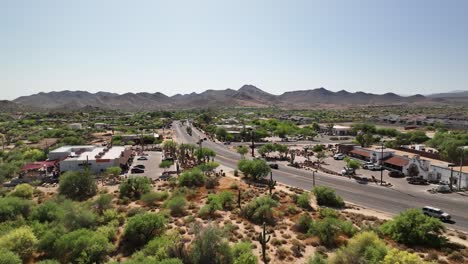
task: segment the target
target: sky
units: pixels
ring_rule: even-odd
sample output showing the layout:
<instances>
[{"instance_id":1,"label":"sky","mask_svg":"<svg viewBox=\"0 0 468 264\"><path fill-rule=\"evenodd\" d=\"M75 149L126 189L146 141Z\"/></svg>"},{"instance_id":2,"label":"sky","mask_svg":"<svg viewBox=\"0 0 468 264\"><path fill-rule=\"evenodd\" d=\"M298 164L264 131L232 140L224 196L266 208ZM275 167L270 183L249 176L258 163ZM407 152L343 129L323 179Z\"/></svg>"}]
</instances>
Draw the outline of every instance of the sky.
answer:
<instances>
[{"instance_id":1,"label":"sky","mask_svg":"<svg viewBox=\"0 0 468 264\"><path fill-rule=\"evenodd\" d=\"M48 0L0 0L0 99L13 99L20 96L43 92L66 90L103 91L119 93L134 92L161 92L167 95L182 93L201 92L208 89L237 89L246 84L252 84L272 94L323 87L332 90L364 91L380 94L390 92L406 95L419 93L424 94L468 89L468 1L462 0L435 1L431 0L328 0L324 1L232 0L162 1L82 0L78 1Z\"/></svg>"}]
</instances>

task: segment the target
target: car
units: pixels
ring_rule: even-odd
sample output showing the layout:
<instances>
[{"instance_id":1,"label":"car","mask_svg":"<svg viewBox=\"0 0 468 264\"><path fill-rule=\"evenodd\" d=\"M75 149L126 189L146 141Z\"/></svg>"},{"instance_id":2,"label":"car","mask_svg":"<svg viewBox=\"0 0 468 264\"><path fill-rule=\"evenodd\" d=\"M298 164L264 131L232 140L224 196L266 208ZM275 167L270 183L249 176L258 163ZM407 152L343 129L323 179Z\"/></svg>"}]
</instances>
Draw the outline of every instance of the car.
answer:
<instances>
[{"instance_id":1,"label":"car","mask_svg":"<svg viewBox=\"0 0 468 264\"><path fill-rule=\"evenodd\" d=\"M268 163L269 167L273 169L279 169L279 167L277 163Z\"/></svg>"},{"instance_id":2,"label":"car","mask_svg":"<svg viewBox=\"0 0 468 264\"><path fill-rule=\"evenodd\" d=\"M449 221L451 218L451 216L447 213L438 208L433 207L429 206L424 206L422 209L423 213L428 216L434 217L439 219L442 221Z\"/></svg>"},{"instance_id":3,"label":"car","mask_svg":"<svg viewBox=\"0 0 468 264\"><path fill-rule=\"evenodd\" d=\"M148 158L143 156L136 159L140 161L144 161L148 160Z\"/></svg>"},{"instance_id":4,"label":"car","mask_svg":"<svg viewBox=\"0 0 468 264\"><path fill-rule=\"evenodd\" d=\"M222 144L226 145L230 145L232 143L230 141L226 141Z\"/></svg>"},{"instance_id":5,"label":"car","mask_svg":"<svg viewBox=\"0 0 468 264\"><path fill-rule=\"evenodd\" d=\"M136 168L132 168L131 171L132 174L140 174L145 172L145 171L144 169Z\"/></svg>"},{"instance_id":6,"label":"car","mask_svg":"<svg viewBox=\"0 0 468 264\"><path fill-rule=\"evenodd\" d=\"M139 164L140 165L135 165L134 168L144 169L143 170L145 169L145 165Z\"/></svg>"},{"instance_id":7,"label":"car","mask_svg":"<svg viewBox=\"0 0 468 264\"><path fill-rule=\"evenodd\" d=\"M373 171L378 171L383 170L383 167L381 165L375 164L369 169Z\"/></svg>"},{"instance_id":8,"label":"car","mask_svg":"<svg viewBox=\"0 0 468 264\"><path fill-rule=\"evenodd\" d=\"M421 176L417 177L407 177L406 179L409 184L422 185L426 185L428 184L427 180L426 180Z\"/></svg>"},{"instance_id":9,"label":"car","mask_svg":"<svg viewBox=\"0 0 468 264\"><path fill-rule=\"evenodd\" d=\"M332 157L336 160L343 160L345 157L345 155L341 153L337 153L339 154L336 154Z\"/></svg>"},{"instance_id":10,"label":"car","mask_svg":"<svg viewBox=\"0 0 468 264\"><path fill-rule=\"evenodd\" d=\"M374 167L374 163L372 162L367 162L363 164L362 167L364 169L370 169Z\"/></svg>"},{"instance_id":11,"label":"car","mask_svg":"<svg viewBox=\"0 0 468 264\"><path fill-rule=\"evenodd\" d=\"M390 176L388 177L399 178L403 177L406 175L403 172L399 171L390 171L388 175Z\"/></svg>"},{"instance_id":12,"label":"car","mask_svg":"<svg viewBox=\"0 0 468 264\"><path fill-rule=\"evenodd\" d=\"M344 168L341 172L342 176L346 176L353 175L355 173L354 170L354 169L346 167L344 167Z\"/></svg>"},{"instance_id":13,"label":"car","mask_svg":"<svg viewBox=\"0 0 468 264\"><path fill-rule=\"evenodd\" d=\"M440 185L436 187L435 190L436 192L445 193L450 193L451 191L450 186L448 185Z\"/></svg>"}]
</instances>

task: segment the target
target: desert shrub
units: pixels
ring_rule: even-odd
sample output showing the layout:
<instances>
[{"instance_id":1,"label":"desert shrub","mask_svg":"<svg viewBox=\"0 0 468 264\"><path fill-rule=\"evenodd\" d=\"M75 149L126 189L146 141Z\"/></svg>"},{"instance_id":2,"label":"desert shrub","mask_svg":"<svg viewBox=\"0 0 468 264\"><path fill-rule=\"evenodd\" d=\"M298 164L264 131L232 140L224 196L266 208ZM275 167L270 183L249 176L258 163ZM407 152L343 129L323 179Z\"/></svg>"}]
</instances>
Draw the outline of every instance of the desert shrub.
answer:
<instances>
[{"instance_id":1,"label":"desert shrub","mask_svg":"<svg viewBox=\"0 0 468 264\"><path fill-rule=\"evenodd\" d=\"M239 174L237 169L235 169L234 172L234 176L237 177L238 177L238 173Z\"/></svg>"},{"instance_id":2,"label":"desert shrub","mask_svg":"<svg viewBox=\"0 0 468 264\"><path fill-rule=\"evenodd\" d=\"M57 251L60 255L58 256L62 263L99 263L103 262L108 254L113 250L113 246L103 234L86 229L79 229L62 236L56 243Z\"/></svg>"},{"instance_id":3,"label":"desert shrub","mask_svg":"<svg viewBox=\"0 0 468 264\"><path fill-rule=\"evenodd\" d=\"M184 196L180 195L177 195L170 198L170 199L166 201L165 206L167 208L170 210L171 215L176 216L182 216L185 214L185 210L187 203L187 202Z\"/></svg>"},{"instance_id":4,"label":"desert shrub","mask_svg":"<svg viewBox=\"0 0 468 264\"><path fill-rule=\"evenodd\" d=\"M112 202L113 196L110 194L102 194L98 196L98 197L93 203L96 210L100 213L101 213L105 210L112 208Z\"/></svg>"},{"instance_id":5,"label":"desert shrub","mask_svg":"<svg viewBox=\"0 0 468 264\"><path fill-rule=\"evenodd\" d=\"M179 177L178 180L179 186L193 187L198 186L202 186L205 182L206 178L202 171L198 168L194 168L194 169L187 171L183 172Z\"/></svg>"},{"instance_id":6,"label":"desert shrub","mask_svg":"<svg viewBox=\"0 0 468 264\"><path fill-rule=\"evenodd\" d=\"M314 255L314 256L309 258L307 262L307 264L327 264L326 258L321 254L317 253L315 254Z\"/></svg>"},{"instance_id":7,"label":"desert shrub","mask_svg":"<svg viewBox=\"0 0 468 264\"><path fill-rule=\"evenodd\" d=\"M219 185L218 179L214 177L210 177L205 180L205 187L208 189L213 189L218 185Z\"/></svg>"},{"instance_id":8,"label":"desert shrub","mask_svg":"<svg viewBox=\"0 0 468 264\"><path fill-rule=\"evenodd\" d=\"M162 214L150 213L141 213L143 214L138 214L130 218L125 228L123 237L126 245L128 245L129 249L136 249L140 248L153 238L162 234L165 228L166 219Z\"/></svg>"},{"instance_id":9,"label":"desert shrub","mask_svg":"<svg viewBox=\"0 0 468 264\"><path fill-rule=\"evenodd\" d=\"M257 257L253 254L252 249L252 244L248 242L241 242L234 244L232 247L232 255L234 260L233 264L256 264L259 262L258 261Z\"/></svg>"},{"instance_id":10,"label":"desert shrub","mask_svg":"<svg viewBox=\"0 0 468 264\"><path fill-rule=\"evenodd\" d=\"M0 222L11 220L14 220L20 217L26 218L29 214L31 206L30 202L17 197L2 197L4 198L0 198Z\"/></svg>"},{"instance_id":11,"label":"desert shrub","mask_svg":"<svg viewBox=\"0 0 468 264\"><path fill-rule=\"evenodd\" d=\"M26 183L24 183L16 186L15 189L9 194L12 196L28 199L31 199L33 195L34 190L32 186Z\"/></svg>"},{"instance_id":12,"label":"desert shrub","mask_svg":"<svg viewBox=\"0 0 468 264\"><path fill-rule=\"evenodd\" d=\"M60 176L58 193L70 199L75 200L82 201L94 196L97 192L97 186L95 181L91 175L87 172L72 172L70 171L65 173Z\"/></svg>"},{"instance_id":13,"label":"desert shrub","mask_svg":"<svg viewBox=\"0 0 468 264\"><path fill-rule=\"evenodd\" d=\"M336 241L339 235L343 234L348 236L352 236L356 232L356 228L354 228L350 222L341 220L335 218L327 217L327 218L313 222L310 227L308 233L318 236L320 240L321 244L326 245L324 246L332 247L336 245Z\"/></svg>"},{"instance_id":14,"label":"desert shrub","mask_svg":"<svg viewBox=\"0 0 468 264\"><path fill-rule=\"evenodd\" d=\"M145 177L141 177L131 176L121 183L119 187L120 195L121 198L126 197L130 199L140 199L141 196L151 190L151 181L149 178Z\"/></svg>"},{"instance_id":15,"label":"desert shrub","mask_svg":"<svg viewBox=\"0 0 468 264\"><path fill-rule=\"evenodd\" d=\"M123 213L119 213L116 209L108 209L104 211L101 217L101 222L105 224L115 221L116 222L120 225L121 225L124 223L125 219L125 217Z\"/></svg>"},{"instance_id":16,"label":"desert shrub","mask_svg":"<svg viewBox=\"0 0 468 264\"><path fill-rule=\"evenodd\" d=\"M284 260L285 259L290 255L290 251L286 248L282 246L281 246L276 249L276 255L280 260Z\"/></svg>"},{"instance_id":17,"label":"desert shrub","mask_svg":"<svg viewBox=\"0 0 468 264\"><path fill-rule=\"evenodd\" d=\"M464 256L459 252L455 251L450 254L449 255L447 258L452 261L459 263L463 263L464 261Z\"/></svg>"},{"instance_id":18,"label":"desert shrub","mask_svg":"<svg viewBox=\"0 0 468 264\"><path fill-rule=\"evenodd\" d=\"M277 206L278 202L269 196L263 196L254 199L248 204L241 209L241 214L246 218L255 223L260 224L264 222L271 224L275 223L274 222L274 216L272 208Z\"/></svg>"},{"instance_id":19,"label":"desert shrub","mask_svg":"<svg viewBox=\"0 0 468 264\"><path fill-rule=\"evenodd\" d=\"M223 209L228 209L232 208L235 200L234 194L230 191L223 191L218 194L221 205Z\"/></svg>"},{"instance_id":20,"label":"desert shrub","mask_svg":"<svg viewBox=\"0 0 468 264\"><path fill-rule=\"evenodd\" d=\"M219 195L211 194L207 196L207 201L206 205L201 208L199 212L199 216L202 217L213 216L214 214L217 210L221 210L223 208L221 202Z\"/></svg>"},{"instance_id":21,"label":"desert shrub","mask_svg":"<svg viewBox=\"0 0 468 264\"><path fill-rule=\"evenodd\" d=\"M382 262L382 264L392 264L396 263L403 264L424 264L427 262L425 262L417 255L406 251L402 251L397 249L392 249L387 254Z\"/></svg>"},{"instance_id":22,"label":"desert shrub","mask_svg":"<svg viewBox=\"0 0 468 264\"><path fill-rule=\"evenodd\" d=\"M322 208L319 210L319 214L320 218L324 218L328 217L335 218L339 218L340 215L339 212L333 209L329 208Z\"/></svg>"},{"instance_id":23,"label":"desert shrub","mask_svg":"<svg viewBox=\"0 0 468 264\"><path fill-rule=\"evenodd\" d=\"M165 234L161 236L153 238L140 252L147 256L152 256L155 260L160 261L171 257L172 252L177 251L177 246L180 241L180 236L176 233L172 233L168 234Z\"/></svg>"},{"instance_id":24,"label":"desert shrub","mask_svg":"<svg viewBox=\"0 0 468 264\"><path fill-rule=\"evenodd\" d=\"M38 232L39 242L38 246L41 251L45 252L47 256L57 256L61 254L61 252L56 252L56 243L63 235L67 233L67 232L66 228L62 225L53 225L55 226L51 226L42 232Z\"/></svg>"},{"instance_id":25,"label":"desert shrub","mask_svg":"<svg viewBox=\"0 0 468 264\"><path fill-rule=\"evenodd\" d=\"M0 249L0 264L21 264L22 262L21 258L16 254L15 253L5 249Z\"/></svg>"},{"instance_id":26,"label":"desert shrub","mask_svg":"<svg viewBox=\"0 0 468 264\"><path fill-rule=\"evenodd\" d=\"M408 245L419 245L440 246L444 240L441 235L445 228L440 220L435 218L424 215L420 209L410 209L401 213L397 216L383 224L381 227L382 232L398 242Z\"/></svg>"},{"instance_id":27,"label":"desert shrub","mask_svg":"<svg viewBox=\"0 0 468 264\"><path fill-rule=\"evenodd\" d=\"M141 196L141 200L147 205L151 205L155 203L157 201L162 201L167 199L169 195L167 192L150 192L146 193Z\"/></svg>"},{"instance_id":28,"label":"desert shrub","mask_svg":"<svg viewBox=\"0 0 468 264\"><path fill-rule=\"evenodd\" d=\"M297 258L302 257L302 254L305 250L305 245L300 242L299 240L295 239L293 239L291 243L292 244L290 249L293 255L293 256Z\"/></svg>"},{"instance_id":29,"label":"desert shrub","mask_svg":"<svg viewBox=\"0 0 468 264\"><path fill-rule=\"evenodd\" d=\"M216 227L212 226L208 226L197 233L193 242L191 254L191 258L194 264L203 264L208 263L217 264L232 263L232 253L230 247L221 230Z\"/></svg>"},{"instance_id":30,"label":"desert shrub","mask_svg":"<svg viewBox=\"0 0 468 264\"><path fill-rule=\"evenodd\" d=\"M246 177L250 177L251 179L256 181L260 180L264 178L270 173L271 169L265 160L259 159L249 160L243 159L238 162L238 168Z\"/></svg>"},{"instance_id":31,"label":"desert shrub","mask_svg":"<svg viewBox=\"0 0 468 264\"><path fill-rule=\"evenodd\" d=\"M318 205L335 207L339 207L339 208L344 206L344 202L342 198L339 196L337 196L334 190L328 187L322 186L316 186L318 187L314 187L313 192L317 200Z\"/></svg>"},{"instance_id":32,"label":"desert shrub","mask_svg":"<svg viewBox=\"0 0 468 264\"><path fill-rule=\"evenodd\" d=\"M349 240L347 245L339 249L334 257L331 261L331 264L337 264L360 263L374 263L376 264L381 263L387 253L387 248L384 243L375 233L369 232L364 232L357 235Z\"/></svg>"},{"instance_id":33,"label":"desert shrub","mask_svg":"<svg viewBox=\"0 0 468 264\"><path fill-rule=\"evenodd\" d=\"M38 241L31 228L27 226L24 226L13 230L9 232L5 235L0 238L0 248L8 250L17 254L23 259L29 258L34 252L37 246Z\"/></svg>"},{"instance_id":34,"label":"desert shrub","mask_svg":"<svg viewBox=\"0 0 468 264\"><path fill-rule=\"evenodd\" d=\"M47 201L43 203L34 207L32 210L29 218L34 221L35 220L43 223L44 222L52 222L57 220L63 217L64 212L62 207L57 203L53 201Z\"/></svg>"},{"instance_id":35,"label":"desert shrub","mask_svg":"<svg viewBox=\"0 0 468 264\"><path fill-rule=\"evenodd\" d=\"M307 233L313 222L313 221L310 215L306 213L300 216L295 226L295 229L299 232L303 233Z\"/></svg>"},{"instance_id":36,"label":"desert shrub","mask_svg":"<svg viewBox=\"0 0 468 264\"><path fill-rule=\"evenodd\" d=\"M39 264L60 264L60 262L54 259L45 259L47 260L42 260L36 263Z\"/></svg>"},{"instance_id":37,"label":"desert shrub","mask_svg":"<svg viewBox=\"0 0 468 264\"><path fill-rule=\"evenodd\" d=\"M83 203L73 202L69 200L62 203L62 207L64 211L63 215L63 223L65 227L71 230L74 230L82 228L90 228L94 227L97 223L97 216L93 210Z\"/></svg>"},{"instance_id":38,"label":"desert shrub","mask_svg":"<svg viewBox=\"0 0 468 264\"><path fill-rule=\"evenodd\" d=\"M114 221L106 225L99 226L96 230L96 233L100 234L107 238L108 240L113 242L116 240L117 236L117 234L118 222Z\"/></svg>"},{"instance_id":39,"label":"desert shrub","mask_svg":"<svg viewBox=\"0 0 468 264\"><path fill-rule=\"evenodd\" d=\"M310 204L310 198L309 193L305 192L303 193L297 197L296 204L300 207L304 209L309 209L311 207Z\"/></svg>"}]
</instances>

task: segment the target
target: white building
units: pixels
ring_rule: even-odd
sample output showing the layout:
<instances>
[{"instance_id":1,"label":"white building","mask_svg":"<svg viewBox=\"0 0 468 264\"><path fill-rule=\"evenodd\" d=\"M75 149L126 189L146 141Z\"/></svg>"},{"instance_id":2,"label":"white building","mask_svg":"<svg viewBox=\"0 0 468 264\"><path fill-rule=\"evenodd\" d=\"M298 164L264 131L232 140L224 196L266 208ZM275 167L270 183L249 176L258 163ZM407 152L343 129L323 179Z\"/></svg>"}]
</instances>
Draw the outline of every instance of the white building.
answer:
<instances>
[{"instance_id":1,"label":"white building","mask_svg":"<svg viewBox=\"0 0 468 264\"><path fill-rule=\"evenodd\" d=\"M70 171L75 171L82 170L87 165L92 172L97 173L104 172L109 167L125 165L130 157L131 150L124 147L118 146L111 147L111 146L106 147L88 146L65 146L52 151L48 155L49 160L60 160L59 164L61 172Z\"/></svg>"},{"instance_id":2,"label":"white building","mask_svg":"<svg viewBox=\"0 0 468 264\"><path fill-rule=\"evenodd\" d=\"M70 123L72 124L68 124L68 126L70 129L79 130L77 129L82 129L82 124L80 123Z\"/></svg>"},{"instance_id":3,"label":"white building","mask_svg":"<svg viewBox=\"0 0 468 264\"><path fill-rule=\"evenodd\" d=\"M454 186L459 186L463 189L468 188L468 167L465 166L461 168L461 173L460 171L460 167L453 167L453 172L450 167L446 166L436 165L432 165L431 170L428 174L428 179L430 180L439 181L445 183L450 183L450 178L452 174L452 182Z\"/></svg>"}]
</instances>

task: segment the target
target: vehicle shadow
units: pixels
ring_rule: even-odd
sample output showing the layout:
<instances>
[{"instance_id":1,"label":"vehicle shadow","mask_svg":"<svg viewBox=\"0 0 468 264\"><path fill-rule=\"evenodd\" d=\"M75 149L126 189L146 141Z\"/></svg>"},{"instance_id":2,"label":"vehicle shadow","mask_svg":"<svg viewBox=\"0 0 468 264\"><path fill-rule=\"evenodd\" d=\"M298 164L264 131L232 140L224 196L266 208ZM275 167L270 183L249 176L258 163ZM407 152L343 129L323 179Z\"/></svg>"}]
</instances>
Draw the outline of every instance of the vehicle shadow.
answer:
<instances>
[{"instance_id":1,"label":"vehicle shadow","mask_svg":"<svg viewBox=\"0 0 468 264\"><path fill-rule=\"evenodd\" d=\"M448 221L443 221L444 223L449 224L456 224L456 221L452 220L446 220Z\"/></svg>"}]
</instances>

